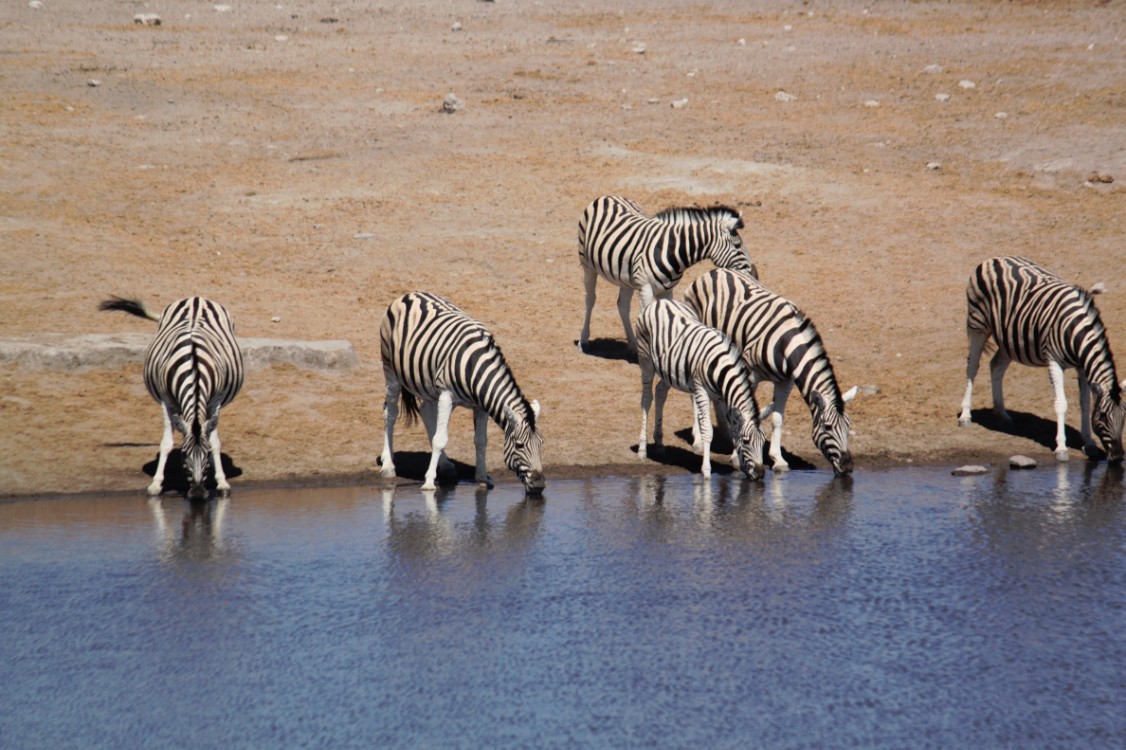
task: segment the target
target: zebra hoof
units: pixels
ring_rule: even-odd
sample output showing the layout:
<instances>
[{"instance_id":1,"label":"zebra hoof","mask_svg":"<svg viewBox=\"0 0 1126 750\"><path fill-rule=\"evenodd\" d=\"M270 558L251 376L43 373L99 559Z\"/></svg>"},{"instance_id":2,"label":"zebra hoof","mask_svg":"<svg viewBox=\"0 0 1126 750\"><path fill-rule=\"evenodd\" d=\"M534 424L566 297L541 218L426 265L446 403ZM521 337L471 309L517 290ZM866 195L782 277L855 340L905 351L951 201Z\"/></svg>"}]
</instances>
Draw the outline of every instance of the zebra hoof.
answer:
<instances>
[{"instance_id":1,"label":"zebra hoof","mask_svg":"<svg viewBox=\"0 0 1126 750\"><path fill-rule=\"evenodd\" d=\"M784 472L789 471L790 467L786 461L782 460L777 460L772 463L772 470L776 472Z\"/></svg>"},{"instance_id":2,"label":"zebra hoof","mask_svg":"<svg viewBox=\"0 0 1126 750\"><path fill-rule=\"evenodd\" d=\"M147 487L147 493L149 496L156 497L160 495L162 491L161 483L154 482Z\"/></svg>"},{"instance_id":3,"label":"zebra hoof","mask_svg":"<svg viewBox=\"0 0 1126 750\"><path fill-rule=\"evenodd\" d=\"M1070 457L1068 449L1062 449L1054 451L1054 455L1057 462L1068 462Z\"/></svg>"},{"instance_id":4,"label":"zebra hoof","mask_svg":"<svg viewBox=\"0 0 1126 750\"><path fill-rule=\"evenodd\" d=\"M396 475L395 467L391 466L382 468L380 472L381 477L386 478L394 478L398 475Z\"/></svg>"},{"instance_id":5,"label":"zebra hoof","mask_svg":"<svg viewBox=\"0 0 1126 750\"><path fill-rule=\"evenodd\" d=\"M958 422L959 427L967 427L972 425L972 419L968 417L959 417Z\"/></svg>"}]
</instances>

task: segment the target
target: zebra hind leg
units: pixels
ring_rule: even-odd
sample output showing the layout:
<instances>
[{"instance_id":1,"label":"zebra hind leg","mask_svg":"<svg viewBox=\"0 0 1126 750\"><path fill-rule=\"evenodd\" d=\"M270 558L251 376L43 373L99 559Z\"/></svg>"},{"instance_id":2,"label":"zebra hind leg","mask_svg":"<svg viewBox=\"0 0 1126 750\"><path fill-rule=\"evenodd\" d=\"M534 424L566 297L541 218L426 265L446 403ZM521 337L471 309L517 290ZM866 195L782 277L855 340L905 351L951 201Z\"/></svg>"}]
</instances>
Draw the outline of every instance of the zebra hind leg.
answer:
<instances>
[{"instance_id":1,"label":"zebra hind leg","mask_svg":"<svg viewBox=\"0 0 1126 750\"><path fill-rule=\"evenodd\" d=\"M400 383L391 370L384 368L386 391L384 409L384 420L385 424L384 437L384 443L379 462L381 466L380 475L388 479L396 476L396 472L393 457L393 431L399 412L399 401L401 389Z\"/></svg>"},{"instance_id":2,"label":"zebra hind leg","mask_svg":"<svg viewBox=\"0 0 1126 750\"><path fill-rule=\"evenodd\" d=\"M1002 349L998 348L990 363L992 391L993 397L993 411L997 418L1007 425L1012 424L1012 419L1005 408L1003 390L1003 379L1006 371L1012 360Z\"/></svg>"},{"instance_id":3,"label":"zebra hind leg","mask_svg":"<svg viewBox=\"0 0 1126 750\"><path fill-rule=\"evenodd\" d=\"M217 491L222 497L230 493L230 485L226 478L221 459L221 443L218 431L219 414L217 409L212 416L210 421L211 431L209 436L209 440L211 451L212 463Z\"/></svg>"},{"instance_id":4,"label":"zebra hind leg","mask_svg":"<svg viewBox=\"0 0 1126 750\"><path fill-rule=\"evenodd\" d=\"M629 287L622 287L619 292L618 301L617 306L627 340L628 351L635 354L637 350L637 342L635 334L633 330L630 318L630 311L634 290Z\"/></svg>"},{"instance_id":5,"label":"zebra hind leg","mask_svg":"<svg viewBox=\"0 0 1126 750\"><path fill-rule=\"evenodd\" d=\"M590 332L590 325L592 313L596 298L596 291L597 273L594 269L584 267L585 309L584 321L580 336L578 345L581 352L586 352L588 344Z\"/></svg>"},{"instance_id":6,"label":"zebra hind leg","mask_svg":"<svg viewBox=\"0 0 1126 750\"><path fill-rule=\"evenodd\" d=\"M969 342L969 348L966 371L967 383L958 420L959 426L968 426L972 424L971 410L972 406L973 383L979 368L981 356L985 346L987 338L987 334L970 329L966 329Z\"/></svg>"}]
</instances>

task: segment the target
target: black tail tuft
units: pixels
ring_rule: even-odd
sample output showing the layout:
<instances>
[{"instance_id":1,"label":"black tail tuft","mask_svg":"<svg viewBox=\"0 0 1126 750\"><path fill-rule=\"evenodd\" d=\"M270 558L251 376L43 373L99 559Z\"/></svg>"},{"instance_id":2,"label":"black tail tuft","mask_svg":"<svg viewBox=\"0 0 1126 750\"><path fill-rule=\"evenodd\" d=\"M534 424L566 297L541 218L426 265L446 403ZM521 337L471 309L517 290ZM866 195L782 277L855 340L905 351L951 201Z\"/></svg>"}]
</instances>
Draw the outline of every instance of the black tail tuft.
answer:
<instances>
[{"instance_id":1,"label":"black tail tuft","mask_svg":"<svg viewBox=\"0 0 1126 750\"><path fill-rule=\"evenodd\" d=\"M419 404L415 396L409 392L406 388L402 388L400 392L401 405L404 416L405 425L409 426L413 424L420 414Z\"/></svg>"},{"instance_id":2,"label":"black tail tuft","mask_svg":"<svg viewBox=\"0 0 1126 750\"><path fill-rule=\"evenodd\" d=\"M121 311L156 322L158 322L159 318L147 310L143 303L137 300L130 300L114 296L112 299L100 301L98 308L102 311Z\"/></svg>"}]
</instances>

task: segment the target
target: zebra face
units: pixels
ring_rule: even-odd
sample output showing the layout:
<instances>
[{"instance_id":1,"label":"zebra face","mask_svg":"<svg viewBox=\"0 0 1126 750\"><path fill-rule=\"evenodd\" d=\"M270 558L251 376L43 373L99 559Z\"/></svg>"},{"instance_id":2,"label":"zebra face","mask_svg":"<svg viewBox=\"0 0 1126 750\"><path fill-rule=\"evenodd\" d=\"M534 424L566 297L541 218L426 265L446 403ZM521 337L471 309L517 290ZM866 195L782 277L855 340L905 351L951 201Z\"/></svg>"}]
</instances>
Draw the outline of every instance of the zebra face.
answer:
<instances>
[{"instance_id":1,"label":"zebra face","mask_svg":"<svg viewBox=\"0 0 1126 750\"><path fill-rule=\"evenodd\" d=\"M742 420L742 424L732 424L738 419L733 416L738 412L733 409L728 411L728 426L730 434L739 436L732 459L733 465L744 473L749 480L755 481L764 477L765 471L762 458L766 441L766 437L757 420Z\"/></svg>"},{"instance_id":2,"label":"zebra face","mask_svg":"<svg viewBox=\"0 0 1126 750\"><path fill-rule=\"evenodd\" d=\"M185 438L182 444L181 449L183 456L185 472L190 480L189 498L203 498L206 493L204 486L205 475L210 462L210 455L205 437L207 433L196 423L189 430L185 430Z\"/></svg>"},{"instance_id":3,"label":"zebra face","mask_svg":"<svg viewBox=\"0 0 1126 750\"><path fill-rule=\"evenodd\" d=\"M709 254L714 265L721 268L744 272L758 279L758 273L755 265L752 261L739 235L739 231L744 225L741 217L728 215L723 218Z\"/></svg>"},{"instance_id":4,"label":"zebra face","mask_svg":"<svg viewBox=\"0 0 1126 750\"><path fill-rule=\"evenodd\" d=\"M849 418L844 412L832 399L827 399L819 393L815 392L811 398L813 428L813 440L815 444L832 466L835 474L841 476L851 474L853 466L851 454L847 447L851 423ZM842 399L842 403L855 394L855 387Z\"/></svg>"},{"instance_id":5,"label":"zebra face","mask_svg":"<svg viewBox=\"0 0 1126 750\"><path fill-rule=\"evenodd\" d=\"M506 408L507 422L504 434L504 458L506 466L517 475L523 484L527 493L537 495L543 492L546 482L542 469L541 450L543 438L534 423L534 418L539 412L538 402L532 401L533 420L521 419L510 409Z\"/></svg>"},{"instance_id":6,"label":"zebra face","mask_svg":"<svg viewBox=\"0 0 1126 750\"><path fill-rule=\"evenodd\" d=\"M1126 407L1123 403L1120 392L1117 398L1109 391L1100 387L1092 385L1092 390L1096 396L1095 405L1092 416L1092 428L1102 443L1107 455L1108 462L1121 462L1123 458L1122 435L1124 424L1126 420Z\"/></svg>"}]
</instances>

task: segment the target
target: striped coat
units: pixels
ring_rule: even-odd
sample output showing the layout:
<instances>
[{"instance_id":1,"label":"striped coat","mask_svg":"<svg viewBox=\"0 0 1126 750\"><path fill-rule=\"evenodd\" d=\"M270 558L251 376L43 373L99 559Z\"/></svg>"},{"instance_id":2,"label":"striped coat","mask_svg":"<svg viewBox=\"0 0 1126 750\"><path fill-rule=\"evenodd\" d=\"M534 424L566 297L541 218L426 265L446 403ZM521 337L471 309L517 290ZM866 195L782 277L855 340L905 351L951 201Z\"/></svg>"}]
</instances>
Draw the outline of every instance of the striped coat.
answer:
<instances>
[{"instance_id":1,"label":"striped coat","mask_svg":"<svg viewBox=\"0 0 1126 750\"><path fill-rule=\"evenodd\" d=\"M1080 390L1081 432L1087 456L1098 455L1091 433L1092 424L1111 462L1122 460L1122 433L1126 410L1105 328L1089 291L1069 283L1034 262L1014 256L993 258L980 264L971 275L967 287L967 333L969 341L966 388L958 423L970 425L973 383L986 342L992 338L998 348L990 363L994 413L1004 421L1012 421L1004 407L1002 382L1006 369L1012 361L1031 366L1047 367L1054 393L1057 424L1055 455L1061 462L1069 458L1065 434L1066 399L1063 381L1064 369L1077 369Z\"/></svg>"}]
</instances>

